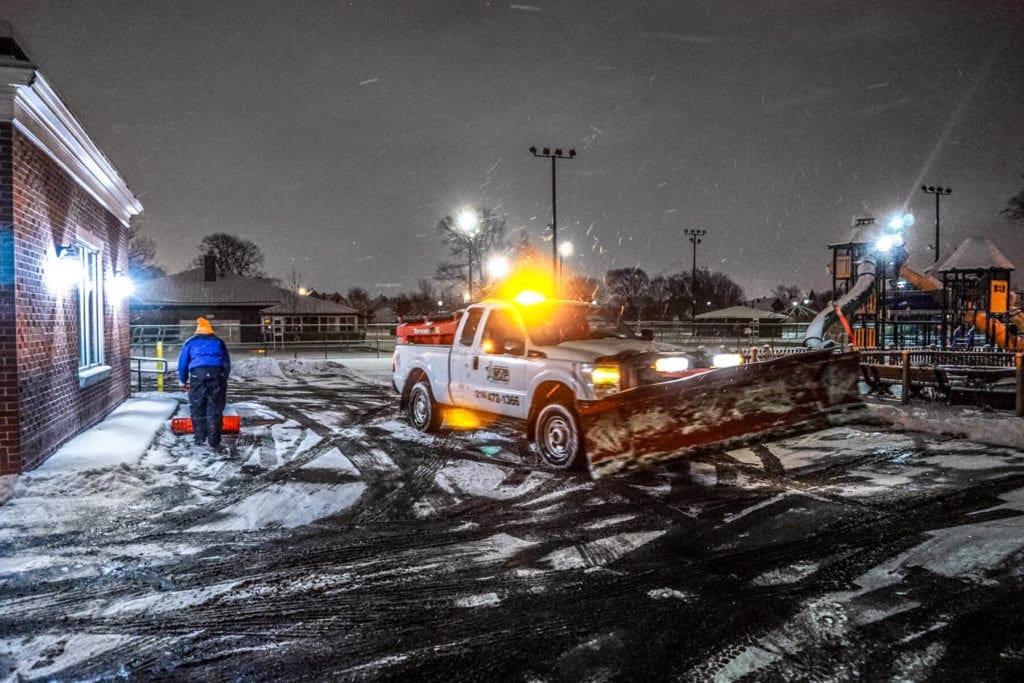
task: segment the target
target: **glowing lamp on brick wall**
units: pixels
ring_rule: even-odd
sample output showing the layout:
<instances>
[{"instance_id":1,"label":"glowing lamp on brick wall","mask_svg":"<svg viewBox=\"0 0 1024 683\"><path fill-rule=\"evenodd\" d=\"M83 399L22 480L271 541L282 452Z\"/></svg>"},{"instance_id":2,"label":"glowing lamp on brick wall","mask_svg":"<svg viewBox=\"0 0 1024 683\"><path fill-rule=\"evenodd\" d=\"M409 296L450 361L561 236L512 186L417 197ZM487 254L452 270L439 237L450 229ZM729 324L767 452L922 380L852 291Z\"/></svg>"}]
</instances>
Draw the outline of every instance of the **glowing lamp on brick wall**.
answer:
<instances>
[{"instance_id":1,"label":"glowing lamp on brick wall","mask_svg":"<svg viewBox=\"0 0 1024 683\"><path fill-rule=\"evenodd\" d=\"M118 270L114 270L110 288L111 296L117 301L121 301L130 296L134 293L134 284L128 273Z\"/></svg>"},{"instance_id":2,"label":"glowing lamp on brick wall","mask_svg":"<svg viewBox=\"0 0 1024 683\"><path fill-rule=\"evenodd\" d=\"M49 255L46 265L45 277L49 287L52 291L60 293L66 292L80 282L82 270L79 249L73 245L56 245L54 254Z\"/></svg>"}]
</instances>

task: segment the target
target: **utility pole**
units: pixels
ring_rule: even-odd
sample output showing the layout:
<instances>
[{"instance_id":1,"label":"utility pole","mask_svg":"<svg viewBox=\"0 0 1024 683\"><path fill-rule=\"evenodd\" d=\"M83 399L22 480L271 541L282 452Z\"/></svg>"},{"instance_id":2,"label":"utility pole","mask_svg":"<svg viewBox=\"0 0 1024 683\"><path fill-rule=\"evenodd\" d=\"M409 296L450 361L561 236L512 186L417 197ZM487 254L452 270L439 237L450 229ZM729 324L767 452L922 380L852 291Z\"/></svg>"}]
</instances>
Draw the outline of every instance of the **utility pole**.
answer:
<instances>
[{"instance_id":1,"label":"utility pole","mask_svg":"<svg viewBox=\"0 0 1024 683\"><path fill-rule=\"evenodd\" d=\"M700 229L684 229L684 234L687 235L689 240L693 246L693 257L691 273L691 320L695 321L697 296L696 287L696 255L697 245L702 242L701 237L706 234L706 230Z\"/></svg>"},{"instance_id":2,"label":"utility pole","mask_svg":"<svg viewBox=\"0 0 1024 683\"><path fill-rule=\"evenodd\" d=\"M534 145L528 149L534 157L551 159L552 214L552 279L557 282L559 277L558 268L557 214L556 193L556 161L560 159L571 160L577 155L574 149L569 149L567 155L563 155L562 149L558 148L553 151L546 147L539 151Z\"/></svg>"},{"instance_id":3,"label":"utility pole","mask_svg":"<svg viewBox=\"0 0 1024 683\"><path fill-rule=\"evenodd\" d=\"M952 188L947 188L932 186L922 186L921 190L926 193L935 195L936 208L935 211L935 243L934 247L935 253L935 262L938 263L940 255L940 197L944 195L948 195L952 193Z\"/></svg>"}]
</instances>

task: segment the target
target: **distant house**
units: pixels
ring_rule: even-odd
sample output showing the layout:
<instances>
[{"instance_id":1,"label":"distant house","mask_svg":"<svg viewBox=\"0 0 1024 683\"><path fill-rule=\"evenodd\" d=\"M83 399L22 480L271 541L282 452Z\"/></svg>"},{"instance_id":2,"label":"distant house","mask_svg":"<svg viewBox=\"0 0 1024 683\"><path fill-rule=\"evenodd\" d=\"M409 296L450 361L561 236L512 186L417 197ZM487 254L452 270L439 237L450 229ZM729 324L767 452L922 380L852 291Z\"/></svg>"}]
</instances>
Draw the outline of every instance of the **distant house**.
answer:
<instances>
[{"instance_id":1,"label":"distant house","mask_svg":"<svg viewBox=\"0 0 1024 683\"><path fill-rule=\"evenodd\" d=\"M96 423L130 395L128 303L120 289L126 278L130 219L143 209L110 161L102 153L47 80L16 44L6 25L0 24L0 235L0 475L20 472L37 466L67 440Z\"/></svg>"},{"instance_id":2,"label":"distant house","mask_svg":"<svg viewBox=\"0 0 1024 683\"><path fill-rule=\"evenodd\" d=\"M384 324L393 325L397 323L398 316L385 297L379 296L370 302L371 317L371 322L378 324Z\"/></svg>"},{"instance_id":3,"label":"distant house","mask_svg":"<svg viewBox=\"0 0 1024 683\"><path fill-rule=\"evenodd\" d=\"M230 343L265 343L291 341L355 339L358 335L357 312L353 309L327 300L300 295L264 279L218 273L212 258L208 256L203 266L139 284L131 301L131 324L148 338L160 338L172 342L182 341L194 332L196 318L205 317L209 319L218 335Z\"/></svg>"},{"instance_id":4,"label":"distant house","mask_svg":"<svg viewBox=\"0 0 1024 683\"><path fill-rule=\"evenodd\" d=\"M772 296L768 296L750 300L747 305L751 308L776 313L780 313L786 309L787 304L782 302L778 297Z\"/></svg>"}]
</instances>

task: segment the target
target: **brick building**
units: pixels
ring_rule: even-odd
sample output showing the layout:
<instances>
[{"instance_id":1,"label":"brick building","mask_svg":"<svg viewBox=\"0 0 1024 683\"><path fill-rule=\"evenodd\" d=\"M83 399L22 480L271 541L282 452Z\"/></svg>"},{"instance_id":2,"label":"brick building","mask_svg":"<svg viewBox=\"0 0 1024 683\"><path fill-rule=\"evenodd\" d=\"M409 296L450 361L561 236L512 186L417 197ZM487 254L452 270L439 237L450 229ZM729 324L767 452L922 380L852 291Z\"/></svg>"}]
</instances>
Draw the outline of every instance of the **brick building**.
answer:
<instances>
[{"instance_id":1,"label":"brick building","mask_svg":"<svg viewBox=\"0 0 1024 683\"><path fill-rule=\"evenodd\" d=\"M129 220L143 208L47 81L0 24L0 475L34 468L64 442L100 420L130 394L128 301L117 293L121 273L127 270Z\"/></svg>"}]
</instances>

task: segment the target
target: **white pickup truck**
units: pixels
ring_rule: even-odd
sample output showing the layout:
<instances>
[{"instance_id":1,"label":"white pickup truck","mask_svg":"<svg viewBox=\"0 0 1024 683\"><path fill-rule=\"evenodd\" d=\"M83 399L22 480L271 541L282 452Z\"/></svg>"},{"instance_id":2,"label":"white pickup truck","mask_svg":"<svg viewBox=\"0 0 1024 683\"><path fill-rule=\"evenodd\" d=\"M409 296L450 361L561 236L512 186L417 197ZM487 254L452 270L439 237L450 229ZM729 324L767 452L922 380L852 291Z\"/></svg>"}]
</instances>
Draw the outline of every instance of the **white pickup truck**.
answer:
<instances>
[{"instance_id":1,"label":"white pickup truck","mask_svg":"<svg viewBox=\"0 0 1024 683\"><path fill-rule=\"evenodd\" d=\"M628 389L705 372L712 363L676 347L625 333L599 321L586 303L543 301L526 304L496 301L471 305L463 312L452 335L419 338L431 341L451 339L451 343L418 343L415 335L405 336L406 343L397 344L393 359L393 383L411 424L423 432L440 429L445 408L460 408L518 421L543 458L551 467L566 468L584 463L584 443L580 428L581 409L610 399ZM717 358L718 364L741 362L742 358ZM421 328L424 332L437 331L427 320Z\"/></svg>"}]
</instances>

